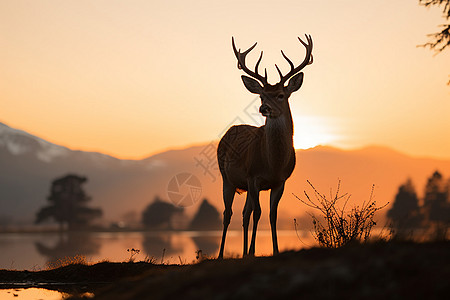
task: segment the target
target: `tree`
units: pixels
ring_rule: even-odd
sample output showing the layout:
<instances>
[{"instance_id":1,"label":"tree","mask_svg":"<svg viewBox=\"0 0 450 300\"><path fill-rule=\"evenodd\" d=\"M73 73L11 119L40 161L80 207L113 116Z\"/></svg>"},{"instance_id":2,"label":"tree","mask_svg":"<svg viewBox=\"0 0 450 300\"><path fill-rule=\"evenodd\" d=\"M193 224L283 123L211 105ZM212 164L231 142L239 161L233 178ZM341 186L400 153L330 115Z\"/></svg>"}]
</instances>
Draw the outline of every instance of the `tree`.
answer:
<instances>
[{"instance_id":1,"label":"tree","mask_svg":"<svg viewBox=\"0 0 450 300\"><path fill-rule=\"evenodd\" d=\"M434 227L436 234L445 233L450 223L450 212L449 193L448 195L449 189L448 183L444 182L442 175L436 170L428 180L425 188L424 207L425 212L427 216L427 220L430 226Z\"/></svg>"},{"instance_id":2,"label":"tree","mask_svg":"<svg viewBox=\"0 0 450 300\"><path fill-rule=\"evenodd\" d=\"M177 207L170 203L163 201L157 196L156 196L153 202L148 205L144 210L142 214L142 222L147 228L162 229L172 229L172 218L175 213L180 213L184 211L183 207Z\"/></svg>"},{"instance_id":3,"label":"tree","mask_svg":"<svg viewBox=\"0 0 450 300\"><path fill-rule=\"evenodd\" d=\"M405 183L400 186L396 195L392 208L388 211L387 215L392 222L393 227L399 231L407 229L416 228L420 226L422 221L423 217L420 212L419 201L414 187L410 178Z\"/></svg>"},{"instance_id":4,"label":"tree","mask_svg":"<svg viewBox=\"0 0 450 300\"><path fill-rule=\"evenodd\" d=\"M196 214L191 222L190 227L191 230L216 230L222 227L221 215L215 207L209 203L207 199L203 199L203 200Z\"/></svg>"},{"instance_id":5,"label":"tree","mask_svg":"<svg viewBox=\"0 0 450 300\"><path fill-rule=\"evenodd\" d=\"M51 185L50 194L47 199L51 204L42 208L37 214L35 223L38 224L50 218L52 218L60 224L61 231L66 223L69 230L86 226L90 223L90 221L101 216L102 214L102 210L98 208L90 208L85 205L92 199L85 192L81 186L86 182L88 178L72 174L70 174L54 180Z\"/></svg>"},{"instance_id":6,"label":"tree","mask_svg":"<svg viewBox=\"0 0 450 300\"><path fill-rule=\"evenodd\" d=\"M434 203L439 202L445 201L446 194L445 185L444 187L443 177L439 171L435 171L428 179L425 187L424 204L425 207L430 206Z\"/></svg>"},{"instance_id":7,"label":"tree","mask_svg":"<svg viewBox=\"0 0 450 300\"><path fill-rule=\"evenodd\" d=\"M428 35L433 38L433 41L427 43L422 46L428 47L437 51L440 52L450 45L450 24L443 24L440 25L443 29L439 32ZM443 6L443 16L446 20L450 20L450 0L419 0L419 4L428 7L436 5L437 6Z\"/></svg>"}]
</instances>

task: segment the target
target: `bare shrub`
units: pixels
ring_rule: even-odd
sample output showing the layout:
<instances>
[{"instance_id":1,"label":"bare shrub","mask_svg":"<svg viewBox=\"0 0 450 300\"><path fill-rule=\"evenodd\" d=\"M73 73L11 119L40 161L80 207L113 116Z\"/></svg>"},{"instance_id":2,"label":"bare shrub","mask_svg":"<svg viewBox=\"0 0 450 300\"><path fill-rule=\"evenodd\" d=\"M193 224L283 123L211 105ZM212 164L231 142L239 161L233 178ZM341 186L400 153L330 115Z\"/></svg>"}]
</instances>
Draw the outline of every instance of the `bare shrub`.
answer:
<instances>
[{"instance_id":1,"label":"bare shrub","mask_svg":"<svg viewBox=\"0 0 450 300\"><path fill-rule=\"evenodd\" d=\"M374 186L373 185L368 202L364 201L361 206L355 205L351 209L346 210L349 199L351 195L347 193L339 196L340 188L340 181L339 179L336 192L333 196L331 189L329 198L324 194L320 194L310 181L307 181L313 191L313 197L310 197L306 191L304 191L307 200L303 200L294 194L296 198L306 205L321 212L319 217L311 214L313 225L313 235L321 247L334 248L340 247L354 241L361 242L365 242L369 238L372 228L377 224L373 219L375 212L385 207L387 204L381 207L377 207L376 203L373 199ZM342 200L344 203L342 207L338 207L337 202Z\"/></svg>"}]
</instances>

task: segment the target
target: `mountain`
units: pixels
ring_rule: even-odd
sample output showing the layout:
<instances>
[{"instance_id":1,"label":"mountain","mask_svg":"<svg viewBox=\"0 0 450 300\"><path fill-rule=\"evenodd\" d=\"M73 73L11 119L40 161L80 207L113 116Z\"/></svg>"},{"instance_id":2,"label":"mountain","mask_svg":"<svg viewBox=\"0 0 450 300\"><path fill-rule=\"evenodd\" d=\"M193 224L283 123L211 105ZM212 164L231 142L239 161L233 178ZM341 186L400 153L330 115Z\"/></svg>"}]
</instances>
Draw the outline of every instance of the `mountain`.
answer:
<instances>
[{"instance_id":1,"label":"mountain","mask_svg":"<svg viewBox=\"0 0 450 300\"><path fill-rule=\"evenodd\" d=\"M10 154L19 156L27 154L35 155L36 158L44 162L51 162L55 158L62 157L69 154L70 150L64 147L53 144L35 136L29 134L21 130L14 129L0 122L0 146L5 148Z\"/></svg>"},{"instance_id":2,"label":"mountain","mask_svg":"<svg viewBox=\"0 0 450 300\"><path fill-rule=\"evenodd\" d=\"M73 173L85 176L89 179L85 186L86 191L93 199L90 205L102 207L104 214L103 220L106 224L128 219L132 216L136 219L140 219L142 211L157 196L185 207L185 213L192 217L200 206L200 199L205 198L221 212L223 208L221 193L221 180L216 161L215 152L217 144L214 142L192 147L162 152L142 160L122 160L99 153L78 151L50 143L40 138L0 123L0 224L8 222L17 224L31 223L40 207L46 205L51 181L68 173ZM445 176L450 176L450 161L425 158L414 158L384 147L369 147L357 150L346 151L330 147L319 147L297 151L297 164L293 174L287 182L285 192L279 206L279 228L292 228L293 218L297 218L301 226L306 226L305 211L310 210L291 194L303 197L305 189L311 196L312 190L307 183L308 179L320 193L329 195L330 189L335 192L339 179L341 182L340 192L352 194L351 201L356 204L368 201L374 184L374 198L380 206L392 201L399 185L410 177L415 184L417 192L421 196L428 177L437 169ZM231 226L240 229L242 220L241 215L246 195L236 195L234 205L234 215ZM268 192L261 192L261 203L263 214L261 218L261 227L268 227Z\"/></svg>"}]
</instances>

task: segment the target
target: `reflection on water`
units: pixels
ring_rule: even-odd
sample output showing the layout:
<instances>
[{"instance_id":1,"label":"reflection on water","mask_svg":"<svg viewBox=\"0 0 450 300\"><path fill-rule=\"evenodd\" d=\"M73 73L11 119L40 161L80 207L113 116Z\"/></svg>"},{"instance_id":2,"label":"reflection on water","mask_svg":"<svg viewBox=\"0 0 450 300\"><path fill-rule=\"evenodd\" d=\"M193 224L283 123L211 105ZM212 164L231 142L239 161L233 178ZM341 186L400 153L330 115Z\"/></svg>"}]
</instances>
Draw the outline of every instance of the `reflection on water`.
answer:
<instances>
[{"instance_id":1,"label":"reflection on water","mask_svg":"<svg viewBox=\"0 0 450 300\"><path fill-rule=\"evenodd\" d=\"M93 235L88 235L84 233L70 232L65 234L58 234L58 239L55 245L50 246L46 245L40 241L36 241L35 244L36 250L43 256L47 257L47 265L55 265L59 261L63 260L68 257L83 256L98 254L100 248L100 244L98 240L94 239Z\"/></svg>"},{"instance_id":2,"label":"reflection on water","mask_svg":"<svg viewBox=\"0 0 450 300\"><path fill-rule=\"evenodd\" d=\"M172 234L162 235L144 235L142 244L144 252L154 257L163 252L167 255L174 255L179 253L183 251L182 246L174 244L174 238Z\"/></svg>"},{"instance_id":3,"label":"reflection on water","mask_svg":"<svg viewBox=\"0 0 450 300\"><path fill-rule=\"evenodd\" d=\"M56 291L38 288L32 288L24 289L5 289L4 290L0 289L0 299L4 300L11 299L35 300L37 299L54 300L59 300L70 295Z\"/></svg>"},{"instance_id":4,"label":"reflection on water","mask_svg":"<svg viewBox=\"0 0 450 300\"><path fill-rule=\"evenodd\" d=\"M38 300L36 299L45 300L58 300L65 299L69 297L74 296L78 298L87 299L93 298L95 295L90 292L77 292L76 289L73 289L69 292L64 292L56 290L49 289L43 288L37 288L33 287L31 288L27 288L5 289L0 289L0 299L3 300L11 299L18 300L16 299L25 300Z\"/></svg>"},{"instance_id":5,"label":"reflection on water","mask_svg":"<svg viewBox=\"0 0 450 300\"><path fill-rule=\"evenodd\" d=\"M196 251L201 249L204 255L216 257L221 237L221 231L211 231L203 232L188 231L184 232L114 232L54 233L16 234L7 233L0 234L0 269L35 270L45 269L48 264L64 258L80 255L85 256L88 263L93 263L105 260L118 262L126 261L131 257L127 249L139 249L140 253L134 257L137 262L151 257L159 264L163 258L165 263L178 263L182 261L188 263L196 261ZM278 235L280 250L300 249L308 245L313 245L314 241L310 235L305 236L301 235L302 243L298 238L295 231L279 231ZM236 257L242 255L242 231L230 231L227 235L225 250L225 255ZM272 244L270 231L258 231L256 250L256 255L270 255L272 251Z\"/></svg>"},{"instance_id":6,"label":"reflection on water","mask_svg":"<svg viewBox=\"0 0 450 300\"><path fill-rule=\"evenodd\" d=\"M86 257L86 262L93 263L105 260L118 262L127 261L130 257L130 253L126 250L132 248L141 250L139 254L135 257L135 261L140 261L151 257L159 264L163 258L164 263L190 263L196 261L196 251L201 250L204 255L215 257L217 254L221 237L221 231L202 232L187 231L185 232L116 232L54 233L16 234L7 233L0 234L0 269L35 270L43 270L50 264L61 259L82 255ZM0 289L0 299L63 299L69 295L56 291L38 288ZM278 235L280 250L298 249L305 247L304 243L313 245L312 236L301 236L302 242L298 238L295 231L279 231ZM225 256L241 257L242 252L242 233L238 231L230 231L227 236ZM259 231L256 246L256 255L270 255L272 250L271 236L270 231ZM84 296L92 297L92 294Z\"/></svg>"},{"instance_id":7,"label":"reflection on water","mask_svg":"<svg viewBox=\"0 0 450 300\"><path fill-rule=\"evenodd\" d=\"M192 239L197 247L197 249L200 249L205 253L212 255L217 252L219 248L219 244L217 238L214 236L193 236Z\"/></svg>"}]
</instances>

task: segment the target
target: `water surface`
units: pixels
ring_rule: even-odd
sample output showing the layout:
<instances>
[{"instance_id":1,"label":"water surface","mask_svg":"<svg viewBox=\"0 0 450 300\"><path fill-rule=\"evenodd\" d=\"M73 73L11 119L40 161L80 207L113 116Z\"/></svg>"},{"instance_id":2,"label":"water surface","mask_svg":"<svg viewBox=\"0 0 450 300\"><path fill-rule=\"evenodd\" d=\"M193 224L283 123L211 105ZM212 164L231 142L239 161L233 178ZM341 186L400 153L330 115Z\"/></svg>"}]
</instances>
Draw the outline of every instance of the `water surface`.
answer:
<instances>
[{"instance_id":1,"label":"water surface","mask_svg":"<svg viewBox=\"0 0 450 300\"><path fill-rule=\"evenodd\" d=\"M69 260L74 257L83 258L88 264L106 260L114 262L129 261L131 254L127 249L136 249L140 252L134 256L135 261L152 260L158 263L191 263L196 261L196 251L201 249L203 254L213 257L217 257L221 236L221 231L186 231L182 232L98 232L48 233L0 233L0 269L31 270L43 270L61 260ZM302 232L299 237L295 231L278 231L278 237L280 251L298 249L313 245L314 242L309 232ZM227 235L225 255L239 258L242 254L242 231L229 231ZM270 231L258 231L256 249L256 255L269 255L273 252Z\"/></svg>"}]
</instances>

